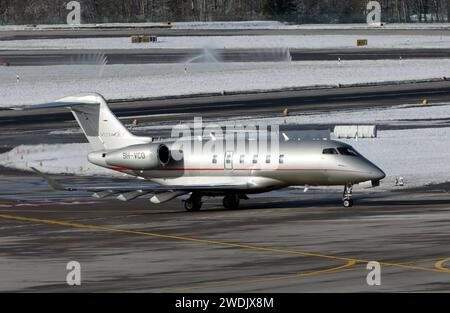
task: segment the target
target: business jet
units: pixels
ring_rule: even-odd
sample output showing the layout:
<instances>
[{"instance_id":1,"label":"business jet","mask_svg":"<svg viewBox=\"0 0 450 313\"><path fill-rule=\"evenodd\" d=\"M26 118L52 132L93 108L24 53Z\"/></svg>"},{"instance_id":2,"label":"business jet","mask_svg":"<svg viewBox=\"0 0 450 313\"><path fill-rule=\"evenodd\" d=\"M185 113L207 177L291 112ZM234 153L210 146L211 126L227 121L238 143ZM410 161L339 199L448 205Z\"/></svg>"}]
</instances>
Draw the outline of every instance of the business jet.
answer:
<instances>
[{"instance_id":1,"label":"business jet","mask_svg":"<svg viewBox=\"0 0 450 313\"><path fill-rule=\"evenodd\" d=\"M176 146L177 140L156 140L150 137L136 136L129 131L110 110L105 100L100 94L93 93L60 99L54 102L20 107L15 109L32 109L64 107L71 111L93 149L87 156L90 163L139 178L145 184L118 186L73 186L63 185L33 167L35 172L43 177L48 184L56 190L65 191L91 191L96 198L114 196L123 201L128 201L149 194L151 203L163 203L181 196L188 197L184 202L185 209L190 212L200 210L204 197L223 197L223 207L228 208L238 208L241 199L248 199L248 195L267 192L292 186L344 186L342 201L344 208L353 206L352 190L353 184L368 183L375 188L386 175L383 171L360 154L350 145L335 140L289 140L284 134L278 144L276 152L262 154L248 135L244 140L244 144L228 147L222 151L184 150ZM204 139L193 136L184 139L184 147L188 143L205 145Z\"/></svg>"}]
</instances>

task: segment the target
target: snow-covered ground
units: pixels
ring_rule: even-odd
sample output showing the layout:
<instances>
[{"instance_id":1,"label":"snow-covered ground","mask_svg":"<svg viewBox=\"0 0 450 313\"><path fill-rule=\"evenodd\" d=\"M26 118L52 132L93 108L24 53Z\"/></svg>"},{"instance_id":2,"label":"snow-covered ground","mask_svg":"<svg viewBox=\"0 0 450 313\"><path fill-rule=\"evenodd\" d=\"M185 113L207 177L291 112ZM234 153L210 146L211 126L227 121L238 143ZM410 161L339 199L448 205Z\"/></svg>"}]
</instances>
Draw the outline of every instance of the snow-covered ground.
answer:
<instances>
[{"instance_id":1,"label":"snow-covered ground","mask_svg":"<svg viewBox=\"0 0 450 313\"><path fill-rule=\"evenodd\" d=\"M92 151L88 144L58 144L56 145L21 145L6 153L0 155L0 164L7 167L20 169L31 170L30 167L34 167L48 173L73 173L79 175L106 175L121 176L122 174L90 164L87 159L87 154Z\"/></svg>"},{"instance_id":2,"label":"snow-covered ground","mask_svg":"<svg viewBox=\"0 0 450 313\"><path fill-rule=\"evenodd\" d=\"M196 49L201 48L230 49L281 48L300 49L338 49L357 48L356 44L358 39L368 39L368 45L364 47L357 47L361 50L369 48L403 48L407 49L428 48L450 48L450 35L440 36L436 35L320 35L263 35L259 36L188 36L158 37L158 43L148 43L132 44L130 37L102 38L44 39L14 40L1 41L0 50L20 50L43 49L47 50L60 49L106 50L111 49L153 49L157 48L172 49Z\"/></svg>"},{"instance_id":3,"label":"snow-covered ground","mask_svg":"<svg viewBox=\"0 0 450 313\"><path fill-rule=\"evenodd\" d=\"M341 140L350 144L385 171L387 176L382 183L386 187L393 187L395 178L401 176L405 178L407 187L450 181L450 164L449 160L450 150L450 141L448 140L449 128L425 128L423 129L413 129L382 131L378 131L378 138L374 139L359 139L358 141L345 139Z\"/></svg>"},{"instance_id":4,"label":"snow-covered ground","mask_svg":"<svg viewBox=\"0 0 450 313\"><path fill-rule=\"evenodd\" d=\"M345 84L431 78L450 76L450 59L428 60L410 60L347 61L339 63L335 61L297 62L231 63L183 64L110 65L103 66L95 65L77 65L14 67L0 67L0 107L44 102L84 92L99 92L109 99L118 99L180 95L203 93L218 93L222 90L233 91L266 90L305 86ZM15 82L18 74L20 82Z\"/></svg>"},{"instance_id":5,"label":"snow-covered ground","mask_svg":"<svg viewBox=\"0 0 450 313\"><path fill-rule=\"evenodd\" d=\"M314 30L327 29L336 30L343 29L347 30L356 29L362 30L367 29L427 29L450 29L450 23L386 23L382 26L373 25L369 25L365 23L333 24L291 24L275 21L241 21L239 22L180 22L172 24L174 29L252 29L285 29Z\"/></svg>"},{"instance_id":6,"label":"snow-covered ground","mask_svg":"<svg viewBox=\"0 0 450 313\"><path fill-rule=\"evenodd\" d=\"M447 122L446 118L450 118L450 107L448 103L433 103L433 105L414 104L400 105L394 107L382 108L351 109L341 110L337 113L301 113L297 115L288 116L282 118L282 122L288 124L329 124L333 125L340 124L377 124L390 125L429 126L442 125L447 126ZM266 118L267 122L280 123L280 117ZM232 122L239 123L239 120Z\"/></svg>"}]
</instances>

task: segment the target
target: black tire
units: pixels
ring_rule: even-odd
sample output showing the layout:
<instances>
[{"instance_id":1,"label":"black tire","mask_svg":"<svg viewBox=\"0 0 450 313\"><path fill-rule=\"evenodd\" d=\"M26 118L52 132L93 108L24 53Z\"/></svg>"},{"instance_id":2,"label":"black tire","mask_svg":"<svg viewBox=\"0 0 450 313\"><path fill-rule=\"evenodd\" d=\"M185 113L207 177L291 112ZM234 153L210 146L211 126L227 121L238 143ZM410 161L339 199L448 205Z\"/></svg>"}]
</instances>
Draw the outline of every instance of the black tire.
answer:
<instances>
[{"instance_id":1,"label":"black tire","mask_svg":"<svg viewBox=\"0 0 450 313\"><path fill-rule=\"evenodd\" d=\"M350 207L354 206L353 205L353 200L351 199L343 199L343 206L347 208Z\"/></svg>"},{"instance_id":2,"label":"black tire","mask_svg":"<svg viewBox=\"0 0 450 313\"><path fill-rule=\"evenodd\" d=\"M237 209L239 206L240 200L238 196L236 195L228 195L223 198L223 206L228 209Z\"/></svg>"},{"instance_id":3,"label":"black tire","mask_svg":"<svg viewBox=\"0 0 450 313\"><path fill-rule=\"evenodd\" d=\"M186 211L191 212L195 212L200 210L202 205L201 201L194 201L191 199L189 199L185 201L184 204Z\"/></svg>"}]
</instances>

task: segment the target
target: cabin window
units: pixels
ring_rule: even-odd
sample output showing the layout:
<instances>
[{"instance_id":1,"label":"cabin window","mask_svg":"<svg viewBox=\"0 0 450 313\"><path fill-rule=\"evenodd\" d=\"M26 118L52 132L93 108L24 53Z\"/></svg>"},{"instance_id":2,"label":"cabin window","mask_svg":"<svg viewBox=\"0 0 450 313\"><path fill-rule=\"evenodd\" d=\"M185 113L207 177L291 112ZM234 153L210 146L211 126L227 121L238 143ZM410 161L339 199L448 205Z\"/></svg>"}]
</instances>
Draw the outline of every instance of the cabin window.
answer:
<instances>
[{"instance_id":1,"label":"cabin window","mask_svg":"<svg viewBox=\"0 0 450 313\"><path fill-rule=\"evenodd\" d=\"M245 160L245 155L240 155L239 163L242 164L244 164Z\"/></svg>"},{"instance_id":2,"label":"cabin window","mask_svg":"<svg viewBox=\"0 0 450 313\"><path fill-rule=\"evenodd\" d=\"M253 164L257 164L258 160L258 155L253 155Z\"/></svg>"},{"instance_id":3,"label":"cabin window","mask_svg":"<svg viewBox=\"0 0 450 313\"><path fill-rule=\"evenodd\" d=\"M217 164L217 155L213 155L212 162L213 164Z\"/></svg>"},{"instance_id":4,"label":"cabin window","mask_svg":"<svg viewBox=\"0 0 450 313\"><path fill-rule=\"evenodd\" d=\"M266 162L268 165L271 161L271 156L270 155L266 155Z\"/></svg>"},{"instance_id":5,"label":"cabin window","mask_svg":"<svg viewBox=\"0 0 450 313\"><path fill-rule=\"evenodd\" d=\"M279 164L284 164L284 155L279 155Z\"/></svg>"},{"instance_id":6,"label":"cabin window","mask_svg":"<svg viewBox=\"0 0 450 313\"><path fill-rule=\"evenodd\" d=\"M231 164L231 160L232 156L231 154L227 154L226 159L226 164Z\"/></svg>"},{"instance_id":7,"label":"cabin window","mask_svg":"<svg viewBox=\"0 0 450 313\"><path fill-rule=\"evenodd\" d=\"M337 148L340 154L344 155L357 156L359 155L356 151L350 148L346 147L339 147L341 148Z\"/></svg>"},{"instance_id":8,"label":"cabin window","mask_svg":"<svg viewBox=\"0 0 450 313\"><path fill-rule=\"evenodd\" d=\"M336 155L339 153L335 150L337 149L331 148L325 148L327 149L323 149L323 154L336 154Z\"/></svg>"}]
</instances>

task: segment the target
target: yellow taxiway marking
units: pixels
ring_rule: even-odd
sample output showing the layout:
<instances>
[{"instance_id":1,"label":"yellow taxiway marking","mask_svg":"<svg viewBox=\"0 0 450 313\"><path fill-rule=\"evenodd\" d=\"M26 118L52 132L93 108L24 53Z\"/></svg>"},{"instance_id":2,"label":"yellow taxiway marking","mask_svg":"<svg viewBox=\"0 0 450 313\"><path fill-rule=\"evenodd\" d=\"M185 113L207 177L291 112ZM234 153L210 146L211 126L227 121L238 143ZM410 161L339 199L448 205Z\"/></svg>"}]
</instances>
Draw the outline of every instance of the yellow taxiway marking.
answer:
<instances>
[{"instance_id":1,"label":"yellow taxiway marking","mask_svg":"<svg viewBox=\"0 0 450 313\"><path fill-rule=\"evenodd\" d=\"M298 250L293 250L269 247L247 244L236 243L213 240L202 239L190 237L173 235L168 235L157 233L124 229L105 226L82 224L64 221L53 220L37 218L33 218L14 215L8 215L0 214L0 218L25 222L30 222L62 226L75 228L88 229L112 232L131 234L157 238L171 239L219 246L248 249L260 251L267 251L271 252L291 254L335 260L340 260L348 262L353 261L357 263L368 263L370 260L359 259L344 257L323 254ZM421 266L417 266L398 263L378 262L383 266L387 266L417 270L444 273L450 273L450 271L437 268L430 268Z\"/></svg>"},{"instance_id":2,"label":"yellow taxiway marking","mask_svg":"<svg viewBox=\"0 0 450 313\"><path fill-rule=\"evenodd\" d=\"M331 268L327 269L309 272L276 276L272 277L262 278L249 279L245 279L233 281L226 281L214 283L206 284L201 284L194 286L175 288L165 288L154 290L157 292L180 292L189 290L209 288L225 287L232 286L265 282L275 281L280 280L293 279L319 275L331 273L337 273L342 271L356 264L356 261L348 261L346 264Z\"/></svg>"},{"instance_id":3,"label":"yellow taxiway marking","mask_svg":"<svg viewBox=\"0 0 450 313\"><path fill-rule=\"evenodd\" d=\"M339 273L358 270L366 270L366 267L353 267L356 263L350 262L350 260L347 264L339 266L335 268L328 269L319 271L309 272L298 274L287 275L270 278L251 279L231 280L224 280L220 282L215 283L203 284L196 285L183 287L164 288L153 290L153 292L185 292L191 290L219 287L238 286L249 284L270 281L291 279L324 274ZM398 263L402 265L416 264L434 261L438 260L434 258L432 259L416 260L412 262Z\"/></svg>"},{"instance_id":4,"label":"yellow taxiway marking","mask_svg":"<svg viewBox=\"0 0 450 313\"><path fill-rule=\"evenodd\" d=\"M450 269L445 267L444 266L445 263L450 262L450 258L446 258L444 259L439 261L435 263L435 268L444 272L450 273Z\"/></svg>"}]
</instances>

